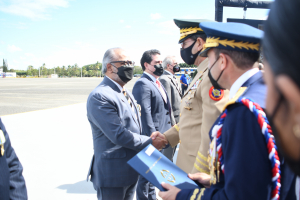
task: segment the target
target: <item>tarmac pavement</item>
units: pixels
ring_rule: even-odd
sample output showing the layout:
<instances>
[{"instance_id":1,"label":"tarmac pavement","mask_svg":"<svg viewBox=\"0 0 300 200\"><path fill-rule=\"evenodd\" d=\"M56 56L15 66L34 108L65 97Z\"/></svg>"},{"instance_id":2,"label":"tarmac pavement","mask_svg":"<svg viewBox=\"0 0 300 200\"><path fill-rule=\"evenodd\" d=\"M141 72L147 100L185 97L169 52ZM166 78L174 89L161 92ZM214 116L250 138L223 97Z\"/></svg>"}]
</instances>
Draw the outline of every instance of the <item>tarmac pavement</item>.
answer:
<instances>
[{"instance_id":1,"label":"tarmac pavement","mask_svg":"<svg viewBox=\"0 0 300 200\"><path fill-rule=\"evenodd\" d=\"M87 80L70 79L42 80L37 79L32 81L15 79L7 81L0 80L0 114L1 117L10 137L12 145L24 168L23 174L26 182L28 193L28 199L33 200L97 200L97 195L91 182L86 181L88 171L93 153L93 144L91 128L86 116L86 100L88 95L102 80L98 78ZM131 90L136 81L131 81L126 87ZM11 114L3 116L1 113ZM6 108L7 104L11 107ZM34 98L40 98L35 101Z\"/></svg>"}]
</instances>

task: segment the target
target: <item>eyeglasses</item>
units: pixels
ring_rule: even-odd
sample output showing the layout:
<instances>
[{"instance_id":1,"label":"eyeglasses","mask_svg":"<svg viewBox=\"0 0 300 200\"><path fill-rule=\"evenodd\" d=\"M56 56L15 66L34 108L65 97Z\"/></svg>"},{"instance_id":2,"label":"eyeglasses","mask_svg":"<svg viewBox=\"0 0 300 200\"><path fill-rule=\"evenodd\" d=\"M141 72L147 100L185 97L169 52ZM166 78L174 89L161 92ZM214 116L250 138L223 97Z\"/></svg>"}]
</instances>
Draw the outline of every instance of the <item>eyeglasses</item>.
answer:
<instances>
[{"instance_id":1,"label":"eyeglasses","mask_svg":"<svg viewBox=\"0 0 300 200\"><path fill-rule=\"evenodd\" d=\"M126 60L128 61L114 61L110 62L111 64L114 63L121 63L121 65L130 66L134 66L135 64L135 62L134 61L130 61Z\"/></svg>"}]
</instances>

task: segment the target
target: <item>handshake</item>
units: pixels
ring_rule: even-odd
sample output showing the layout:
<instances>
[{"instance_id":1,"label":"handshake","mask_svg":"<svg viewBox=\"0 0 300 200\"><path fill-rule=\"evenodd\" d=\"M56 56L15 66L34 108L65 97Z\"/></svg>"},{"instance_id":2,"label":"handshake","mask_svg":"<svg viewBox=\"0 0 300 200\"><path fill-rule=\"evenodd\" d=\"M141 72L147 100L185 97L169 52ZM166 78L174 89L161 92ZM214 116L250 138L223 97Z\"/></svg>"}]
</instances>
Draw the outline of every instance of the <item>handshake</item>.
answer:
<instances>
[{"instance_id":1,"label":"handshake","mask_svg":"<svg viewBox=\"0 0 300 200\"><path fill-rule=\"evenodd\" d=\"M168 142L165 136L165 135L162 134L158 131L154 132L153 132L150 137L151 137L152 141L152 145L157 149L160 150L166 147L167 144L168 146Z\"/></svg>"}]
</instances>

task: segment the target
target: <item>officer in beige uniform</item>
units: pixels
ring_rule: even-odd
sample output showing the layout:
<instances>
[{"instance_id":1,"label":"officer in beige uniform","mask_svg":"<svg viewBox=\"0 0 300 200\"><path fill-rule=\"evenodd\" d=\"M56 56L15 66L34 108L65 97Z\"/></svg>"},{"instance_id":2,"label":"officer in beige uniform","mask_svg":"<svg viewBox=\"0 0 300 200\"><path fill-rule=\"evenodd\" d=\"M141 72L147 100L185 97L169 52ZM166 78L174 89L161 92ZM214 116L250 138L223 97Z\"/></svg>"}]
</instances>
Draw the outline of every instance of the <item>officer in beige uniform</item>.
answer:
<instances>
[{"instance_id":1,"label":"officer in beige uniform","mask_svg":"<svg viewBox=\"0 0 300 200\"><path fill-rule=\"evenodd\" d=\"M206 36L202 29L199 28L199 23L210 20L184 20L174 19L175 24L180 28L180 38L179 43L181 43L181 58L189 65L193 64L199 67L197 69L198 73L190 84L181 101L180 108L180 118L179 122L163 134L166 138L171 146L173 147L180 142L179 152L177 158L176 165L187 173L205 172L209 174L207 159L207 153L209 149L210 138L209 137L209 130L221 112L228 99L228 91L214 89L209 79L207 70L208 66L208 59L203 57L198 56L204 45L206 40Z\"/></svg>"}]
</instances>

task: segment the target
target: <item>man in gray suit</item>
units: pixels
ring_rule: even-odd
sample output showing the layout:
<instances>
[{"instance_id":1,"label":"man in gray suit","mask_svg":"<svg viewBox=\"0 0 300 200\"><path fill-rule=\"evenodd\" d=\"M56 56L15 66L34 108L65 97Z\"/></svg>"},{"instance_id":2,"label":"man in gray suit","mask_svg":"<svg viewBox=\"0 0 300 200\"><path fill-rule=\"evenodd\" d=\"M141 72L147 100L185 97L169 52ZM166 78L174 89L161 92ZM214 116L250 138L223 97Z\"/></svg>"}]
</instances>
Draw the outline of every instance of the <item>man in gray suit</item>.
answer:
<instances>
[{"instance_id":1,"label":"man in gray suit","mask_svg":"<svg viewBox=\"0 0 300 200\"><path fill-rule=\"evenodd\" d=\"M159 79L166 91L171 104L172 111L171 118L171 124L172 126L178 123L179 122L181 95L182 91L181 93L180 85L177 80L175 76L175 72L179 72L180 68L175 57L176 56L168 56L163 60L162 64L164 71L162 75ZM172 161L173 159L174 150L176 149L176 145L173 149L170 145L168 148L164 149L163 154Z\"/></svg>"},{"instance_id":2,"label":"man in gray suit","mask_svg":"<svg viewBox=\"0 0 300 200\"><path fill-rule=\"evenodd\" d=\"M99 200L133 200L136 185L138 178L138 173L127 164L127 161L148 145L152 143L156 148L160 149L165 146L165 140L153 140L148 136L142 135L142 129L140 115L136 102L133 96L124 86L128 81L132 80L134 64L127 55L125 51L119 48L114 48L106 51L102 64L102 72L106 75L101 83L90 94L87 101L87 116L91 126L93 135L94 153L88 176L91 175L91 180L97 192L97 196Z\"/></svg>"}]
</instances>

